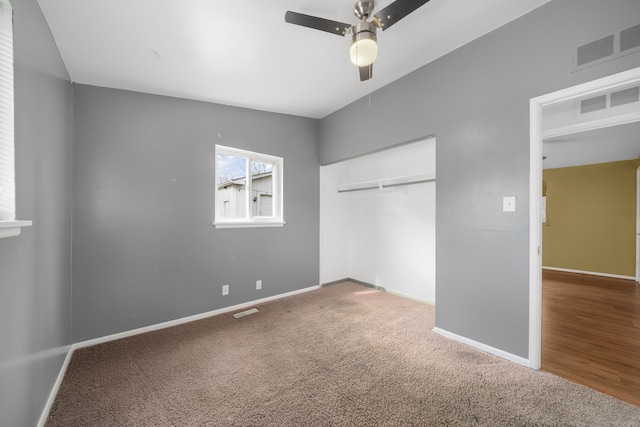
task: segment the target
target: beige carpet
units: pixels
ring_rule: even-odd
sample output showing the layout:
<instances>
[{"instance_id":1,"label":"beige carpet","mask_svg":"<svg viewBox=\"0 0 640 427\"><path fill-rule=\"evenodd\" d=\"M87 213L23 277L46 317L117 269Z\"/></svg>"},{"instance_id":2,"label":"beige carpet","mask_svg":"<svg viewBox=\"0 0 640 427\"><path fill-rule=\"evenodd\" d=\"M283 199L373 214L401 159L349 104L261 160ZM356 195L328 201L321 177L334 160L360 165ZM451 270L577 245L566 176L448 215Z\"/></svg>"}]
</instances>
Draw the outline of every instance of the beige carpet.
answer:
<instances>
[{"instance_id":1,"label":"beige carpet","mask_svg":"<svg viewBox=\"0 0 640 427\"><path fill-rule=\"evenodd\" d=\"M640 408L549 374L525 368L434 334L434 307L351 283L345 283L258 306L259 313L238 319L228 314L76 351L47 421L47 426L465 426L640 426Z\"/></svg>"}]
</instances>

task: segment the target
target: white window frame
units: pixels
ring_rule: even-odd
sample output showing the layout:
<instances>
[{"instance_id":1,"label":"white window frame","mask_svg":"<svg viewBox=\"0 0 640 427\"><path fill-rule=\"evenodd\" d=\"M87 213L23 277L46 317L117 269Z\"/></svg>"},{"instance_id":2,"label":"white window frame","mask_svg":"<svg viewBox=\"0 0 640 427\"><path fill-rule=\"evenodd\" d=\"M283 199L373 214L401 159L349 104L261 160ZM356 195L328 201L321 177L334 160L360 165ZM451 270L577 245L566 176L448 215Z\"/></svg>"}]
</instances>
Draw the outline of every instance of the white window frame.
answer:
<instances>
[{"instance_id":1,"label":"white window frame","mask_svg":"<svg viewBox=\"0 0 640 427\"><path fill-rule=\"evenodd\" d=\"M16 221L16 208L15 203L16 197L15 182L14 104L13 81L13 10L9 0L0 0L0 79L4 82L0 87L0 238L18 236L21 232L21 227L33 225L31 221Z\"/></svg>"},{"instance_id":2,"label":"white window frame","mask_svg":"<svg viewBox=\"0 0 640 427\"><path fill-rule=\"evenodd\" d=\"M221 145L215 145L215 159L214 174L215 178L214 203L214 227L219 228L266 227L282 227L285 223L283 216L283 159L279 157ZM246 202L245 205L245 217L241 218L223 218L219 217L219 206L220 200L218 192L218 155L221 154L246 158L246 181L247 191L245 191ZM263 216L257 217L252 215L251 208L252 204L250 200L252 180L250 179L251 175L251 162L262 162L274 165L272 173L273 191L273 215L267 217Z\"/></svg>"}]
</instances>

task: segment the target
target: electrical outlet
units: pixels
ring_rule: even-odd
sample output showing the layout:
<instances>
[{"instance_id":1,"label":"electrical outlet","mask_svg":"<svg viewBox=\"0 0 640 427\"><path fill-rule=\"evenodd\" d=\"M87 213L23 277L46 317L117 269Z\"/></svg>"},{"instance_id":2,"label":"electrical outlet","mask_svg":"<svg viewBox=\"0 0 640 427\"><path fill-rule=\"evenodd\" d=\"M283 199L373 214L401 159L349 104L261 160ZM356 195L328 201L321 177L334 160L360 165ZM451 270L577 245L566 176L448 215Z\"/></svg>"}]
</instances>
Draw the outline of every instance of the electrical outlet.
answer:
<instances>
[{"instance_id":1,"label":"electrical outlet","mask_svg":"<svg viewBox=\"0 0 640 427\"><path fill-rule=\"evenodd\" d=\"M229 285L227 284L222 286L222 295L224 296L229 295Z\"/></svg>"},{"instance_id":2,"label":"electrical outlet","mask_svg":"<svg viewBox=\"0 0 640 427\"><path fill-rule=\"evenodd\" d=\"M257 280L256 283L256 290L261 290L262 288L262 280Z\"/></svg>"}]
</instances>

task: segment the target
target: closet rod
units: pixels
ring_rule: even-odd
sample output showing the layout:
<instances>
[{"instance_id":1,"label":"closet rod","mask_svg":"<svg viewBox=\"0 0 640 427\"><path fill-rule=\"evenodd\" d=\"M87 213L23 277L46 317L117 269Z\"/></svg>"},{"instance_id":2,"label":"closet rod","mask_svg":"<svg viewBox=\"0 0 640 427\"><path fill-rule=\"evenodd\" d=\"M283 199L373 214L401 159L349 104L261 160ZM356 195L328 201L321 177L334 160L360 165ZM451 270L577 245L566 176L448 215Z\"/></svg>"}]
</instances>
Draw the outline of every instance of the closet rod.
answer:
<instances>
[{"instance_id":1,"label":"closet rod","mask_svg":"<svg viewBox=\"0 0 640 427\"><path fill-rule=\"evenodd\" d=\"M381 189L422 183L435 182L436 180L435 173L430 173L426 174L422 174L400 177L382 179L378 180L351 184L338 185L338 193L368 190L375 189Z\"/></svg>"}]
</instances>

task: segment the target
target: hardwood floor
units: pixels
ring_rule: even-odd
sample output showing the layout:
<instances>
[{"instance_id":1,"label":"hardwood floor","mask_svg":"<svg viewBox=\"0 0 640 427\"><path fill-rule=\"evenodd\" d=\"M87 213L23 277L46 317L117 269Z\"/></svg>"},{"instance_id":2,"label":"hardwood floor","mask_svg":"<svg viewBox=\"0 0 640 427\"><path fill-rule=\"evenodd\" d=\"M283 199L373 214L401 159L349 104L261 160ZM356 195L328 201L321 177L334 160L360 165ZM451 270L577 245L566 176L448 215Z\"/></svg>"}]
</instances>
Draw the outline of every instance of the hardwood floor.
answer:
<instances>
[{"instance_id":1,"label":"hardwood floor","mask_svg":"<svg viewBox=\"0 0 640 427\"><path fill-rule=\"evenodd\" d=\"M542 305L542 340L541 369L587 386L640 407L640 287L633 281L543 270Z\"/></svg>"}]
</instances>

